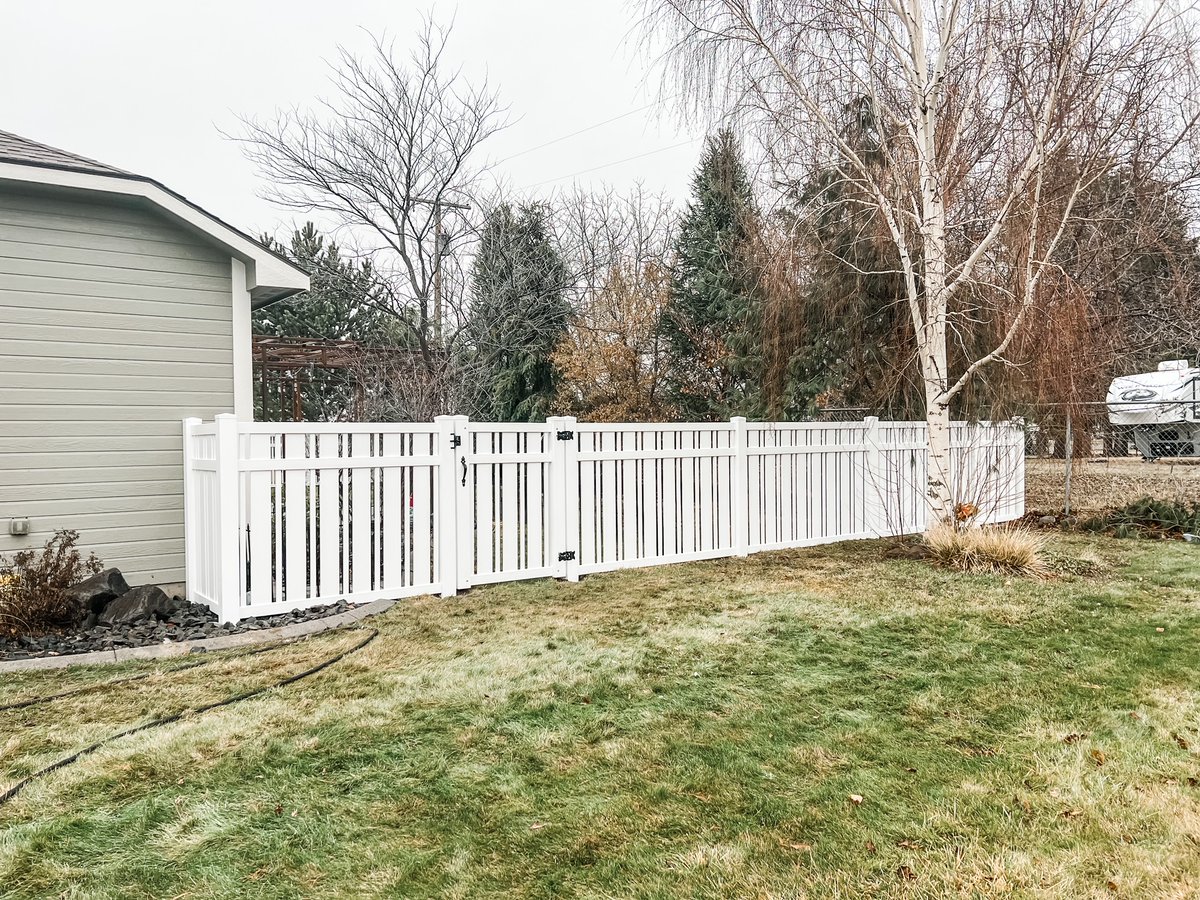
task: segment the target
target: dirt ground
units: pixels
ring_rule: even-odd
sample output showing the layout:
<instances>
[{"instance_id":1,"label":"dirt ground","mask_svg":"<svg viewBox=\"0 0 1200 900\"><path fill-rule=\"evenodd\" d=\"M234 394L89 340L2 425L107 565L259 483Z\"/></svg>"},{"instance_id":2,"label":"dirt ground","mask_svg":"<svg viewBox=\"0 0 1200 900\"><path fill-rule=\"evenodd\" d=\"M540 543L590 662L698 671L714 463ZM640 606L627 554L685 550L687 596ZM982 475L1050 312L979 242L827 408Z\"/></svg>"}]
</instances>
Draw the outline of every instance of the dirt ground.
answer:
<instances>
[{"instance_id":1,"label":"dirt ground","mask_svg":"<svg viewBox=\"0 0 1200 900\"><path fill-rule=\"evenodd\" d=\"M1161 460L1149 462L1133 458L1090 458L1073 461L1071 507L1073 513L1097 512L1117 507L1147 495L1160 499L1174 499L1200 502L1200 461ZM1030 459L1026 460L1026 510L1053 513L1063 510L1066 463L1060 459Z\"/></svg>"}]
</instances>

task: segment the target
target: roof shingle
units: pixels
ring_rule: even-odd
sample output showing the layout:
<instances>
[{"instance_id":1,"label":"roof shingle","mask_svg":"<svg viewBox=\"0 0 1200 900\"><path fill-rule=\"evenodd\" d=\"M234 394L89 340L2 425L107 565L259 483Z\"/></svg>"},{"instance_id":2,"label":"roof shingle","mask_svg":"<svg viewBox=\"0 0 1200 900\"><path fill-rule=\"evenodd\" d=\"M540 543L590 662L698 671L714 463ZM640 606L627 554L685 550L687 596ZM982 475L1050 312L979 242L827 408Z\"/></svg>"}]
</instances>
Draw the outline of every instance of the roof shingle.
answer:
<instances>
[{"instance_id":1,"label":"roof shingle","mask_svg":"<svg viewBox=\"0 0 1200 900\"><path fill-rule=\"evenodd\" d=\"M124 177L136 177L132 173L7 132L0 130L0 162L4 162L107 175L116 175Z\"/></svg>"}]
</instances>

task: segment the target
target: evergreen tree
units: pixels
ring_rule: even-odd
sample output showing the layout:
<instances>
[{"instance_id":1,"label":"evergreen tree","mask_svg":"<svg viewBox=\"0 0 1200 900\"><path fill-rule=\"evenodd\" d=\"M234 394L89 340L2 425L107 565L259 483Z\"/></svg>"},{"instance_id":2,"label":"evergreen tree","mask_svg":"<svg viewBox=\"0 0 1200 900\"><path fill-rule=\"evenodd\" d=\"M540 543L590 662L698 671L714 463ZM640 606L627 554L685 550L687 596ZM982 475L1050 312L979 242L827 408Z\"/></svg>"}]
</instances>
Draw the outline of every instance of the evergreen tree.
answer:
<instances>
[{"instance_id":1,"label":"evergreen tree","mask_svg":"<svg viewBox=\"0 0 1200 900\"><path fill-rule=\"evenodd\" d=\"M563 293L567 282L566 266L549 237L546 207L537 203L518 207L503 202L487 214L472 274L471 338L477 353L484 396L480 404L483 414L495 421L540 421L548 414L556 392L558 374L550 357L566 331L570 310Z\"/></svg>"},{"instance_id":2,"label":"evergreen tree","mask_svg":"<svg viewBox=\"0 0 1200 900\"><path fill-rule=\"evenodd\" d=\"M398 330L390 315L373 305L377 286L376 274L370 263L344 259L337 245L320 234L311 222L293 233L290 245L286 246L268 236L261 239L269 248L288 257L310 273L310 289L255 311L252 317L252 330L257 335L328 340L353 340L368 345L393 344ZM347 414L353 401L353 380L349 372L314 368L295 374L303 381L302 402L305 421L320 421L341 418ZM279 417L278 409L263 410L261 391L255 390L256 418ZM279 390L279 384L272 384L270 390Z\"/></svg>"},{"instance_id":3,"label":"evergreen tree","mask_svg":"<svg viewBox=\"0 0 1200 900\"><path fill-rule=\"evenodd\" d=\"M745 264L744 253L757 213L748 176L732 131L725 129L710 137L692 184L693 197L681 222L672 271L670 299L661 327L668 354L667 387L670 401L684 420L721 420L737 414L753 414L758 407L761 352L758 330L759 305L753 276Z\"/></svg>"},{"instance_id":4,"label":"evergreen tree","mask_svg":"<svg viewBox=\"0 0 1200 900\"><path fill-rule=\"evenodd\" d=\"M369 261L359 263L343 258L339 247L319 233L314 224L308 223L293 233L290 245L286 246L268 236L262 240L271 249L288 257L310 273L310 289L255 311L253 315L254 333L277 336L337 340L355 340L369 343L382 340L388 329L387 314L373 306L377 283L376 275Z\"/></svg>"},{"instance_id":5,"label":"evergreen tree","mask_svg":"<svg viewBox=\"0 0 1200 900\"><path fill-rule=\"evenodd\" d=\"M873 413L895 418L923 418L924 397L900 264L886 222L866 188L837 165L820 162L804 181L791 186L789 202L778 218L798 268L783 282L777 296L768 291L764 319L771 324L764 331L769 361L764 379L773 416L804 419L827 407L851 407L855 416ZM897 137L878 119L872 99L857 96L842 108L841 138L871 171L874 182L887 184L892 175L890 150Z\"/></svg>"}]
</instances>

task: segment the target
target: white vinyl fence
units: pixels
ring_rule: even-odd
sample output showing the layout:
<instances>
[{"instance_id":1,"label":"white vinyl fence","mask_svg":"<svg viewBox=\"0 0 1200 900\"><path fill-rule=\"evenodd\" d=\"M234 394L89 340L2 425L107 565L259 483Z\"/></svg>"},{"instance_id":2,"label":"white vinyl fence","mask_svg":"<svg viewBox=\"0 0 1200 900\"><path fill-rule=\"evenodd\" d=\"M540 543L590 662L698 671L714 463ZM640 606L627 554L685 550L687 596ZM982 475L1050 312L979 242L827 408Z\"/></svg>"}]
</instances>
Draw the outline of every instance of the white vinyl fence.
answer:
<instances>
[{"instance_id":1,"label":"white vinyl fence","mask_svg":"<svg viewBox=\"0 0 1200 900\"><path fill-rule=\"evenodd\" d=\"M232 416L218 416L214 423L184 422L186 548L188 599L210 605L224 622L335 602L440 593L446 597L473 585L537 577L576 579L583 574L861 538L921 532L927 519L925 426L919 422L793 423L589 424L563 416L540 424L475 423L464 417L441 417L433 424L241 423ZM984 522L1010 521L1024 509L1024 432L1018 423L954 425L951 480L955 498L976 505Z\"/></svg>"}]
</instances>

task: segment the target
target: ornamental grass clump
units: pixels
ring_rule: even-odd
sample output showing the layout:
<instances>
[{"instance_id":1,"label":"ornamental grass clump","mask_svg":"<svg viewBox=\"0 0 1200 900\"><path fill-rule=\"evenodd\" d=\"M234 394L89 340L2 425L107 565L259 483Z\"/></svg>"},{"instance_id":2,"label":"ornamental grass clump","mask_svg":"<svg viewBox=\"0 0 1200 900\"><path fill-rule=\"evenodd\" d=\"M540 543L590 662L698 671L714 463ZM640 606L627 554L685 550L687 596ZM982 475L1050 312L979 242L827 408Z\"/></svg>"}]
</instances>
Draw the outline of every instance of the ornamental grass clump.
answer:
<instances>
[{"instance_id":1,"label":"ornamental grass clump","mask_svg":"<svg viewBox=\"0 0 1200 900\"><path fill-rule=\"evenodd\" d=\"M1044 557L1046 541L1041 535L1029 529L1020 527L1002 527L958 526L948 523L941 523L930 528L923 537L930 557L939 565L962 572L981 574L1001 574L1041 576L1049 572Z\"/></svg>"},{"instance_id":2,"label":"ornamental grass clump","mask_svg":"<svg viewBox=\"0 0 1200 900\"><path fill-rule=\"evenodd\" d=\"M9 559L0 556L0 634L35 634L76 624L78 610L66 589L87 577L100 571L101 563L93 553L84 558L77 547L78 533L72 530L60 530L51 537L43 548L18 551Z\"/></svg>"}]
</instances>

